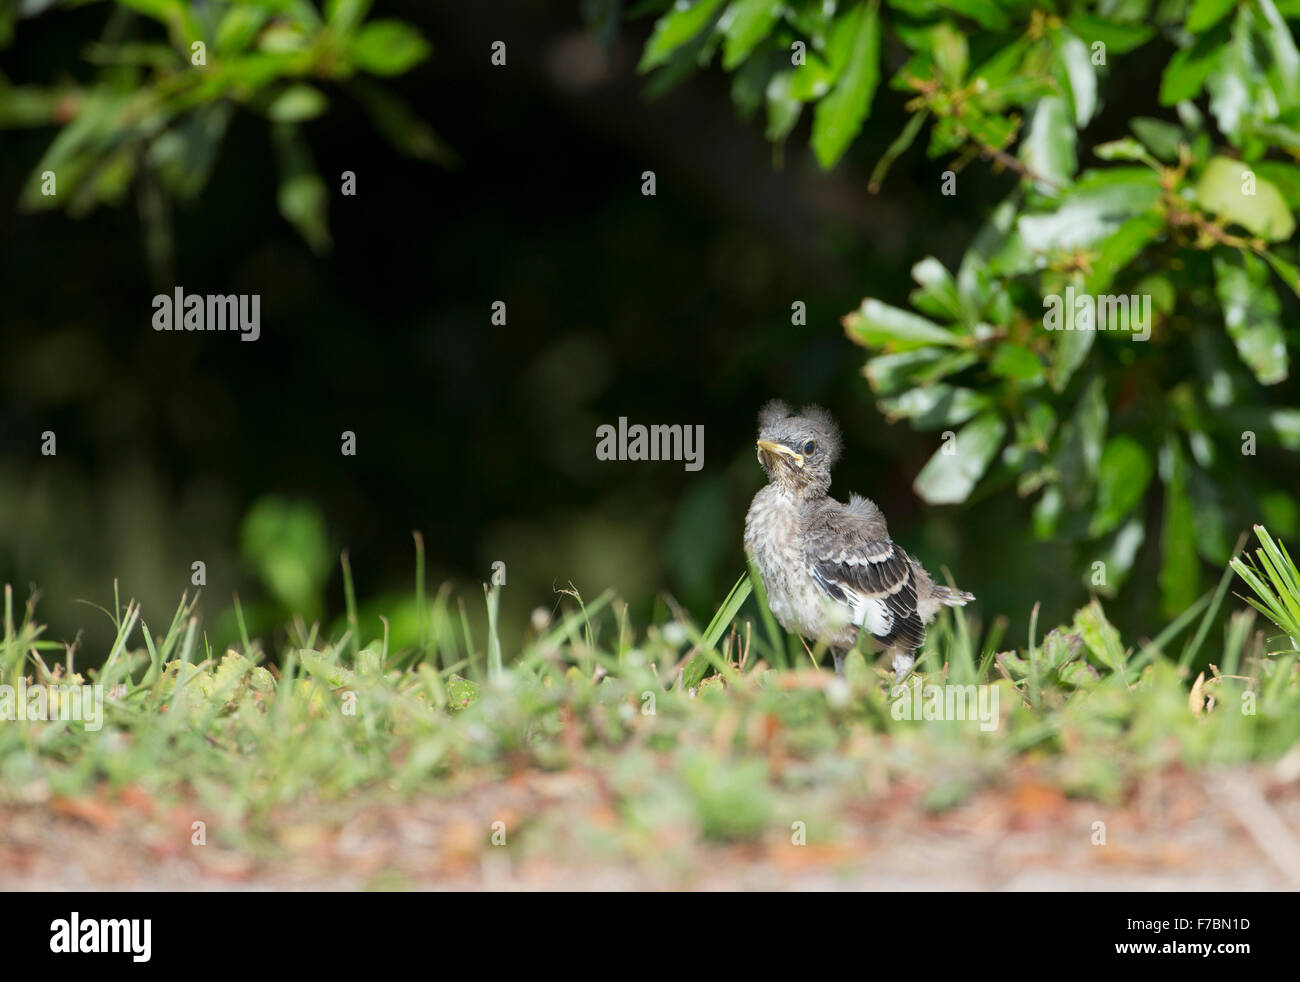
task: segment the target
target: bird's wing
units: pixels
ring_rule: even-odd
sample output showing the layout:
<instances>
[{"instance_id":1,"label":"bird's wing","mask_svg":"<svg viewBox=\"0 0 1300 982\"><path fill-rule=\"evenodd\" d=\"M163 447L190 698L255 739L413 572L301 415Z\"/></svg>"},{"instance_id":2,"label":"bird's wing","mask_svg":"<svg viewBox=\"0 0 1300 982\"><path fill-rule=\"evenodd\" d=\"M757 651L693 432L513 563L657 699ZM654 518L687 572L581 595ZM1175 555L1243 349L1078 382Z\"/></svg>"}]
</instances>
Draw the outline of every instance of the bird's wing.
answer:
<instances>
[{"instance_id":1,"label":"bird's wing","mask_svg":"<svg viewBox=\"0 0 1300 982\"><path fill-rule=\"evenodd\" d=\"M823 530L809 537L806 556L813 579L828 597L850 609L852 622L867 631L883 646L913 650L922 644L925 633L924 624L917 610L916 584L910 557L888 538L869 539L848 516L843 520L829 523Z\"/></svg>"}]
</instances>

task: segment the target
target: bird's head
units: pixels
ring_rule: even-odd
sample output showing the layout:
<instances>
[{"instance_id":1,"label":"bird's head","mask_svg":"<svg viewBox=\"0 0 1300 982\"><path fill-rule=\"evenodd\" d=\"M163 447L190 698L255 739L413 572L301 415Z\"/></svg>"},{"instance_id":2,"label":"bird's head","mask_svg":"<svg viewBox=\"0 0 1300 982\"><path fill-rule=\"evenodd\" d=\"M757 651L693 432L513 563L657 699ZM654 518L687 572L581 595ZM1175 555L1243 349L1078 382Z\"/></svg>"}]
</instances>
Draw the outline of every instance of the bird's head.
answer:
<instances>
[{"instance_id":1,"label":"bird's head","mask_svg":"<svg viewBox=\"0 0 1300 982\"><path fill-rule=\"evenodd\" d=\"M759 413L759 437L757 443L757 457L771 482L797 494L826 493L831 483L831 467L840 454L841 440L838 428L828 413L819 406L808 406L796 414L780 401L771 401Z\"/></svg>"}]
</instances>

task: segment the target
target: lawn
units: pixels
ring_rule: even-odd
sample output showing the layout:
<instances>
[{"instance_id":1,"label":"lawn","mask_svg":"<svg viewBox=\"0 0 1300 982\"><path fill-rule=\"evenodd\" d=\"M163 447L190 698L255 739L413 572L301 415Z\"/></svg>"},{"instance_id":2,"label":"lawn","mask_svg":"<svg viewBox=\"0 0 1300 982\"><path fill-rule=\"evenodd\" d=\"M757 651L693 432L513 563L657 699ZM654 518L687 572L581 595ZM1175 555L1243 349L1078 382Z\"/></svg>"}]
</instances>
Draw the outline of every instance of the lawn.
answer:
<instances>
[{"instance_id":1,"label":"lawn","mask_svg":"<svg viewBox=\"0 0 1300 982\"><path fill-rule=\"evenodd\" d=\"M0 865L8 887L612 887L1269 887L1300 886L1300 852L1286 826L1300 820L1300 667L1290 638L1300 581L1283 550L1259 529L1261 549L1153 638L1122 640L1096 600L1061 626L1036 625L1020 647L959 609L937 622L907 686L854 653L843 678L817 664L820 654L779 633L745 576L703 628L671 604L672 617L638 629L617 598L568 596L552 618L535 617L520 650L502 651L497 612L502 585L485 587L488 636L476 638L446 590L427 598L418 576L418 643L396 650L382 620L372 637L346 576L349 628L333 639L299 622L280 651L247 637L225 652L209 648L191 596L158 633L135 603L113 603L116 639L97 670L76 668L91 656L42 639L37 610L5 589L0 678ZM13 720L20 677L22 686L102 685L101 720ZM1240 601L1233 585L1278 622Z\"/></svg>"}]
</instances>

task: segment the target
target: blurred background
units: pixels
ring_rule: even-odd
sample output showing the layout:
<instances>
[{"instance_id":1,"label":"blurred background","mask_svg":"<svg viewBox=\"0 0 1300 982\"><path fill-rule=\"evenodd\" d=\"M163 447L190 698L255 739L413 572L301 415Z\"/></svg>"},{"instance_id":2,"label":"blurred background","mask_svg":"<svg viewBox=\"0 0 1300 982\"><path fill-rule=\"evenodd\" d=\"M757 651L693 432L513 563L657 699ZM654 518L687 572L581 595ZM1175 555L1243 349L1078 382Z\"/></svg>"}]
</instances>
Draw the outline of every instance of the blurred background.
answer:
<instances>
[{"instance_id":1,"label":"blurred background","mask_svg":"<svg viewBox=\"0 0 1300 982\"><path fill-rule=\"evenodd\" d=\"M54 133L50 127L0 130L0 352L0 581L42 591L38 612L55 640L84 633L91 661L111 626L78 599L110 606L114 579L163 628L199 560L207 565L202 608L214 645L236 636L228 609L238 591L256 631L276 632L291 609L333 624L343 606L338 551L347 549L366 616L392 615L400 642L414 573L413 529L425 535L432 585L452 580L473 615L493 561L506 563L502 634L517 641L534 607L552 607L570 583L589 598L612 586L642 619L665 592L706 621L743 569L742 518L763 477L753 455L756 410L769 398L822 403L841 421L848 448L831 492L867 494L884 508L896 540L979 596L977 615L1010 617L1009 643L1022 643L1034 602L1050 627L1088 596L1069 546L1032 539L1027 510L1009 485L984 488L961 508L924 507L910 486L940 437L885 422L861 374L866 353L846 338L839 320L868 294L905 307L911 265L928 254L953 267L981 221L1015 181L981 164L964 171L960 196L935 195L945 164L908 153L876 196L866 190L872 165L906 120L897 99L883 99L847 158L827 174L807 150L806 119L783 152L765 142L761 119L737 119L729 77L715 68L654 99L634 68L652 24L634 20L602 38L571 4L520 3L437 5L394 2L375 11L419 26L433 55L384 85L404 98L456 155L454 167L404 156L378 135L366 106L344 97L301 127L327 187L331 250L315 253L277 211L276 160L264 119L235 112L203 192L171 213L175 271L161 283L134 196L74 219L63 211L24 213L16 203ZM101 4L22 21L0 60L5 78L36 83L88 75L81 52L103 32L109 11ZM260 293L261 340L151 330L151 297L178 284L191 293ZM596 427L629 423L704 425L704 469L688 473L681 462L605 462L595 459ZM1126 635L1158 632L1153 569L1137 569L1112 615ZM1159 64L1148 86L1134 64L1132 98L1153 98ZM355 171L357 195L339 195L340 174ZM356 432L356 456L340 453L342 431ZM57 434L57 456L40 454L45 430ZM807 325L791 325L793 302L806 303ZM491 64L494 41L506 42L507 65ZM657 194L641 194L645 170L656 172ZM507 303L507 324L490 322L496 300Z\"/></svg>"}]
</instances>

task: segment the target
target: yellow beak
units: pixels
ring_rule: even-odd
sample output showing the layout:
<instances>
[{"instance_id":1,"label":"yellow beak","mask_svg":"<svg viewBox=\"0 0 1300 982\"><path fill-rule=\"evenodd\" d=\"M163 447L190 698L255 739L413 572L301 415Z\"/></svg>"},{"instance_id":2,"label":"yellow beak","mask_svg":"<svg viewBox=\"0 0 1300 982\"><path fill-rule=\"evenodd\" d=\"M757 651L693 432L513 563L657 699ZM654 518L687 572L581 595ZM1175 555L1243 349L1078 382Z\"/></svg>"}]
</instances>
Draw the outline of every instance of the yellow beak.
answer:
<instances>
[{"instance_id":1,"label":"yellow beak","mask_svg":"<svg viewBox=\"0 0 1300 982\"><path fill-rule=\"evenodd\" d=\"M771 441L759 439L757 443L757 450L759 461L763 462L764 454L781 455L790 459L795 466L801 469L804 465L804 456L782 444Z\"/></svg>"}]
</instances>

